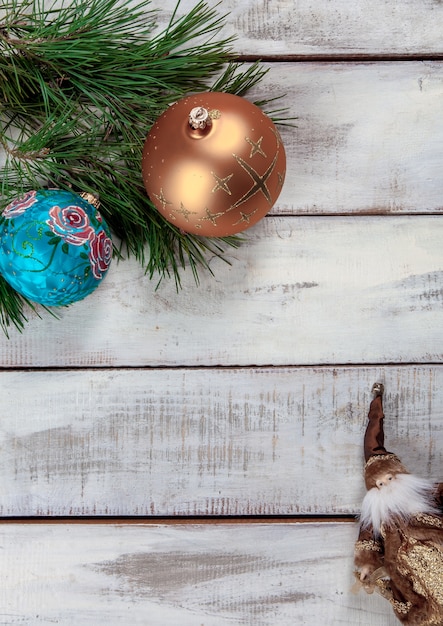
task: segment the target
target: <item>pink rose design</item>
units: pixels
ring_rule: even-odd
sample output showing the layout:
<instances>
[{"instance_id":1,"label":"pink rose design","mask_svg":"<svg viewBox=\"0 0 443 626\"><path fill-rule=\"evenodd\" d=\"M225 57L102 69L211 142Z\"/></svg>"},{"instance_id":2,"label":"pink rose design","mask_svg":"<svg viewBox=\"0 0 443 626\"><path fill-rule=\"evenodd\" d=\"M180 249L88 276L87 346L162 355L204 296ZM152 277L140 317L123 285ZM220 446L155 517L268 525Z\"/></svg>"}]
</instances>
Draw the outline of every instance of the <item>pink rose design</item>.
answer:
<instances>
[{"instance_id":1,"label":"pink rose design","mask_svg":"<svg viewBox=\"0 0 443 626\"><path fill-rule=\"evenodd\" d=\"M93 274L96 279L101 279L104 273L108 268L110 264L112 256L112 241L106 234L104 231L100 231L90 242L90 250L89 257Z\"/></svg>"},{"instance_id":2,"label":"pink rose design","mask_svg":"<svg viewBox=\"0 0 443 626\"><path fill-rule=\"evenodd\" d=\"M37 192L34 190L26 193L20 197L14 200L9 204L7 205L2 214L4 218L9 219L13 218L24 213L28 208L38 201L36 197Z\"/></svg>"},{"instance_id":3,"label":"pink rose design","mask_svg":"<svg viewBox=\"0 0 443 626\"><path fill-rule=\"evenodd\" d=\"M54 205L49 212L50 218L47 223L53 233L61 238L67 243L80 246L86 243L94 237L94 230L90 224L89 218L86 212L80 207L72 205L62 208Z\"/></svg>"}]
</instances>

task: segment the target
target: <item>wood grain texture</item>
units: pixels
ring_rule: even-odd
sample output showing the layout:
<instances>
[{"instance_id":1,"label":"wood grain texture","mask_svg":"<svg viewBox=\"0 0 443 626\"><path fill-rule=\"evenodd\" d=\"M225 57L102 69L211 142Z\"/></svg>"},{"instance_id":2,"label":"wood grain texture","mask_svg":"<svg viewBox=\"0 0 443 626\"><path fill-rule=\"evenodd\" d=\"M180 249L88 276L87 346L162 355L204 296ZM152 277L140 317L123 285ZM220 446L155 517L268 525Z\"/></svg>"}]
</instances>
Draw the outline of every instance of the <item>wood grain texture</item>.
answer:
<instances>
[{"instance_id":1,"label":"wood grain texture","mask_svg":"<svg viewBox=\"0 0 443 626\"><path fill-rule=\"evenodd\" d=\"M232 51L247 58L262 55L269 73L248 97L255 100L284 95L276 104L297 118L295 127L281 130L289 162L284 190L270 215L247 233L245 245L226 255L232 266L211 258L212 277L202 272L199 287L186 271L180 293L168 281L156 288L134 260L114 264L102 286L84 301L60 312L61 320L32 318L23 335L0 336L0 516L42 516L42 524L0 523L0 624L191 626L251 625L256 626L394 626L398 623L386 601L376 596L352 595L352 551L357 532L356 523L331 523L335 516L357 514L364 493L362 441L373 381L385 382L386 444L416 473L441 481L443 464L442 199L443 2L436 0L272 0L224 0L216 10L228 16L222 35L237 35ZM87 516L173 516L181 525L79 523ZM248 523L252 515L330 515L328 523ZM176 1L158 2L160 26L166 25ZM44 524L44 516L70 516L71 524ZM233 523L216 524L219 516L244 516ZM205 526L186 522L184 516L204 516ZM426 62L399 62L398 57L435 58ZM183 14L196 4L193 0L182 0L179 11ZM265 62L293 55L303 62ZM354 62L360 58L390 58L390 62ZM330 57L344 62L312 62Z\"/></svg>"},{"instance_id":2,"label":"wood grain texture","mask_svg":"<svg viewBox=\"0 0 443 626\"><path fill-rule=\"evenodd\" d=\"M440 121L440 104L443 93L443 63L386 63L284 64L271 65L269 76L257 90L260 100L268 95L284 95L281 103L295 119L295 128L281 128L288 161L287 175L281 196L273 210L274 214L326 214L385 213L389 214L412 213L442 213L443 183L440 173L443 144L443 132Z\"/></svg>"},{"instance_id":3,"label":"wood grain texture","mask_svg":"<svg viewBox=\"0 0 443 626\"><path fill-rule=\"evenodd\" d=\"M441 122L441 102L443 95L443 62L414 63L293 63L263 64L269 71L263 81L247 95L253 102L278 97L278 101L268 104L267 111L277 108L287 109L287 117L296 117L295 127L280 127L287 155L287 175L281 195L272 211L276 215L441 213L443 209L443 179L441 175L441 155L443 151L443 130Z\"/></svg>"},{"instance_id":4,"label":"wood grain texture","mask_svg":"<svg viewBox=\"0 0 443 626\"><path fill-rule=\"evenodd\" d=\"M6 367L31 366L145 366L284 365L407 362L439 362L443 352L443 336L441 332L442 294L441 290L443 221L436 216L411 217L306 218L268 217L250 230L247 243L229 255L231 266L216 258L210 263L216 277L203 273L198 287L189 271L184 277L182 290L178 293L171 282L162 284L158 290L134 260L114 264L100 288L85 300L61 312L61 321L45 315L43 320L33 318L23 334L13 333L11 339L0 338L1 364Z\"/></svg>"},{"instance_id":5,"label":"wood grain texture","mask_svg":"<svg viewBox=\"0 0 443 626\"><path fill-rule=\"evenodd\" d=\"M0 516L67 515L198 515L209 516L244 515L357 514L364 492L362 444L372 384L379 379L386 383L386 442L413 472L440 481L443 458L441 408L443 404L443 366L364 368L285 368L205 369L20 372L2 372L2 414L0 422L1 457Z\"/></svg>"},{"instance_id":6,"label":"wood grain texture","mask_svg":"<svg viewBox=\"0 0 443 626\"><path fill-rule=\"evenodd\" d=\"M269 626L317 625L332 626L393 626L397 623L387 602L378 596L354 595L350 591L353 581L352 555L356 532L355 524L256 524L252 525L178 526L70 525L54 526L0 525L1 561L0 624L32 626L42 624L113 626L118 624L152 626L222 626L232 625Z\"/></svg>"},{"instance_id":7,"label":"wood grain texture","mask_svg":"<svg viewBox=\"0 0 443 626\"><path fill-rule=\"evenodd\" d=\"M325 1L311 0L245 0L239 2L233 0L223 0L218 9L229 17L222 35L235 35L237 39L234 46L236 53L264 55L311 55L393 54L442 53L443 6L439 0L404 0L397 2L386 0L357 0L353 2L346 0ZM159 17L160 23L165 26L175 5L175 0L166 0L162 5L163 10ZM196 4L192 0L182 0L180 10L183 14ZM215 2L210 2L210 6L216 6Z\"/></svg>"}]
</instances>

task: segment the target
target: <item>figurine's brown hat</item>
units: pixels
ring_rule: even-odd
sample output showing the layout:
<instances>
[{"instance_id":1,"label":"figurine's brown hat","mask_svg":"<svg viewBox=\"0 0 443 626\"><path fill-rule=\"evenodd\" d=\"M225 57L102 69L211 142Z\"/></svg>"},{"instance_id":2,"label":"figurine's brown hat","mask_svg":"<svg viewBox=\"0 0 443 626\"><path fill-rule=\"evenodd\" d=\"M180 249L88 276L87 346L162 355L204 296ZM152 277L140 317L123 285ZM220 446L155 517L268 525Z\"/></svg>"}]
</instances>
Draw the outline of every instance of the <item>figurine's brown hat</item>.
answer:
<instances>
[{"instance_id":1,"label":"figurine's brown hat","mask_svg":"<svg viewBox=\"0 0 443 626\"><path fill-rule=\"evenodd\" d=\"M368 459L365 465L365 483L368 490L376 486L376 481L382 474L391 473L392 475L401 474L409 474L408 470L405 467L400 460L395 454L386 452L386 454L374 454Z\"/></svg>"},{"instance_id":2,"label":"figurine's brown hat","mask_svg":"<svg viewBox=\"0 0 443 626\"><path fill-rule=\"evenodd\" d=\"M381 383L374 383L372 390L375 396L370 405L368 416L368 422L364 437L365 471L365 483L368 490L376 486L376 480L382 475L388 473L394 475L402 473L409 473L395 454L387 451L384 445L384 431L383 424L384 420L383 403L382 399L384 391L384 385Z\"/></svg>"}]
</instances>

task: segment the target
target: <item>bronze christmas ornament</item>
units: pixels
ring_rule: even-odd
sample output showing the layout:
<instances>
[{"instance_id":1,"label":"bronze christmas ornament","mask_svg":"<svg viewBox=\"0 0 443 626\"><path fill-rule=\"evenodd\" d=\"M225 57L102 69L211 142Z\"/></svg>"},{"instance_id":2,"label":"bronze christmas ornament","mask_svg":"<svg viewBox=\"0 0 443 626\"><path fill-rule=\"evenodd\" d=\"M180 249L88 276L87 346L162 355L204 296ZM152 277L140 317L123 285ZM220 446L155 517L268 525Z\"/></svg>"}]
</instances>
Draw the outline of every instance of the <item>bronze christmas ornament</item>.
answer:
<instances>
[{"instance_id":1,"label":"bronze christmas ornament","mask_svg":"<svg viewBox=\"0 0 443 626\"><path fill-rule=\"evenodd\" d=\"M183 98L168 108L154 124L145 141L142 163L143 180L149 197L161 214L170 222L185 232L208 237L223 237L238 233L252 226L268 213L278 198L285 178L286 156L279 132L270 118L258 107L241 97L227 93L206 92Z\"/></svg>"}]
</instances>

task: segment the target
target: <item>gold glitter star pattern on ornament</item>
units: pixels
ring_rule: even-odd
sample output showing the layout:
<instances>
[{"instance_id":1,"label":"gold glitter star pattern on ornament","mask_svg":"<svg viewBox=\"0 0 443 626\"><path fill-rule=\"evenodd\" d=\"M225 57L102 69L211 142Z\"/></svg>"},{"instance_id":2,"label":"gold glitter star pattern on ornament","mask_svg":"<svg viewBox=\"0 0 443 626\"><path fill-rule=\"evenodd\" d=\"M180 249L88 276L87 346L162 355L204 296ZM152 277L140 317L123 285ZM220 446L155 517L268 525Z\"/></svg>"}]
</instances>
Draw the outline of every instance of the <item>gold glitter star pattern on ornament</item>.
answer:
<instances>
[{"instance_id":1,"label":"gold glitter star pattern on ornament","mask_svg":"<svg viewBox=\"0 0 443 626\"><path fill-rule=\"evenodd\" d=\"M208 207L205 207L205 216L204 216L199 220L202 221L207 221L211 222L214 226L217 226L217 219L221 217L225 214L225 211L222 212L212 213Z\"/></svg>"},{"instance_id":2,"label":"gold glitter star pattern on ornament","mask_svg":"<svg viewBox=\"0 0 443 626\"><path fill-rule=\"evenodd\" d=\"M240 212L240 219L236 221L233 225L237 225L243 223L245 223L249 225L250 223L251 218L256 214L258 209L256 209L248 213Z\"/></svg>"},{"instance_id":3,"label":"gold glitter star pattern on ornament","mask_svg":"<svg viewBox=\"0 0 443 626\"><path fill-rule=\"evenodd\" d=\"M163 188L160 189L160 193L159 195L155 194L153 194L156 199L157 199L162 205L164 211L166 209L166 205L172 205L173 203L167 200L164 195Z\"/></svg>"},{"instance_id":4,"label":"gold glitter star pattern on ornament","mask_svg":"<svg viewBox=\"0 0 443 626\"><path fill-rule=\"evenodd\" d=\"M212 190L212 194L219 190L225 191L228 195L231 195L231 191L228 186L228 182L230 181L233 176L233 172L224 178L222 178L218 176L213 172L211 172L212 176L216 179L216 184Z\"/></svg>"},{"instance_id":5,"label":"gold glitter star pattern on ornament","mask_svg":"<svg viewBox=\"0 0 443 626\"><path fill-rule=\"evenodd\" d=\"M263 140L263 136L261 136L256 142L251 139L252 138L246 137L246 141L251 145L251 149L250 153L249 158L251 158L257 154L259 154L264 157L266 158L266 154L263 150L261 145Z\"/></svg>"},{"instance_id":6,"label":"gold glitter star pattern on ornament","mask_svg":"<svg viewBox=\"0 0 443 626\"><path fill-rule=\"evenodd\" d=\"M192 215L196 215L197 213L198 212L188 210L181 201L180 205L180 209L179 210L175 210L174 213L177 213L183 216L188 223L189 221L189 216Z\"/></svg>"},{"instance_id":7,"label":"gold glitter star pattern on ornament","mask_svg":"<svg viewBox=\"0 0 443 626\"><path fill-rule=\"evenodd\" d=\"M247 163L238 155L233 155L237 162L250 176L254 183L251 187L230 209L236 208L240 205L247 201L252 197L259 192L262 192L269 204L272 205L272 201L270 193L266 183L267 180L272 173L276 164L278 156L278 152L269 166L262 176L251 166Z\"/></svg>"},{"instance_id":8,"label":"gold glitter star pattern on ornament","mask_svg":"<svg viewBox=\"0 0 443 626\"><path fill-rule=\"evenodd\" d=\"M270 130L274 135L276 137L277 145L277 150L279 149L282 144L282 141L281 136L277 128L275 127L271 127Z\"/></svg>"}]
</instances>

